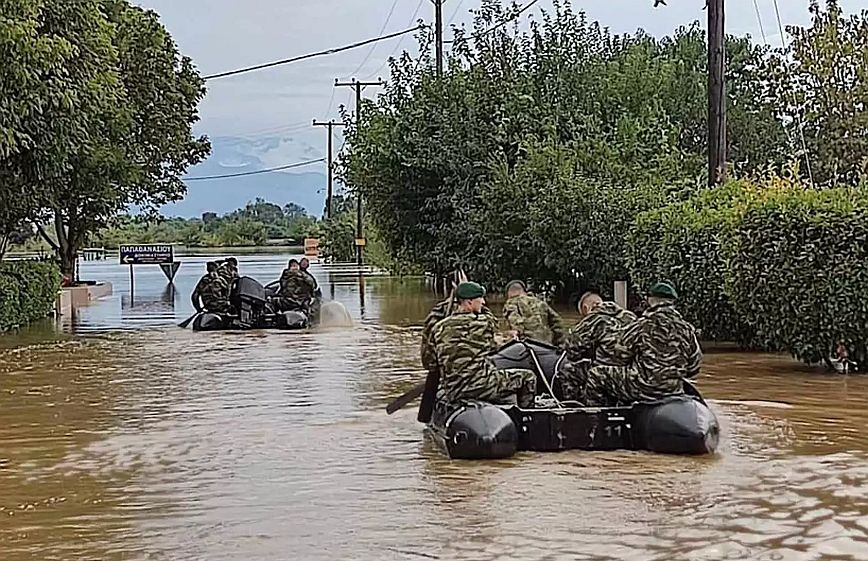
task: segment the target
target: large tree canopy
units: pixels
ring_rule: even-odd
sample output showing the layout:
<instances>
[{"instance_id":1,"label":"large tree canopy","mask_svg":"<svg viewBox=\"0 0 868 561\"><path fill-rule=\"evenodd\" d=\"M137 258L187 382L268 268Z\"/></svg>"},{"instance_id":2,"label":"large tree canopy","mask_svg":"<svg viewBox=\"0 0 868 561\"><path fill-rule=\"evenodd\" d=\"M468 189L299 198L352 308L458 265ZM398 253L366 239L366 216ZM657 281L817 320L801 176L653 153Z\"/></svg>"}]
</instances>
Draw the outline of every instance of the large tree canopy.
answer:
<instances>
[{"instance_id":1,"label":"large tree canopy","mask_svg":"<svg viewBox=\"0 0 868 561\"><path fill-rule=\"evenodd\" d=\"M53 224L53 233L41 232L57 250L64 273L72 272L77 251L90 235L131 204L150 209L181 198L186 190L181 178L187 167L200 161L210 150L207 139L192 137L192 125L198 120L197 107L204 94L204 84L189 59L180 55L174 42L154 13L135 7L125 0L80 0L76 2L51 2L35 0L0 0L0 70L4 97L0 107L0 202L26 194L15 216L2 217L6 229L14 228L16 219L26 218Z\"/></svg>"}]
</instances>

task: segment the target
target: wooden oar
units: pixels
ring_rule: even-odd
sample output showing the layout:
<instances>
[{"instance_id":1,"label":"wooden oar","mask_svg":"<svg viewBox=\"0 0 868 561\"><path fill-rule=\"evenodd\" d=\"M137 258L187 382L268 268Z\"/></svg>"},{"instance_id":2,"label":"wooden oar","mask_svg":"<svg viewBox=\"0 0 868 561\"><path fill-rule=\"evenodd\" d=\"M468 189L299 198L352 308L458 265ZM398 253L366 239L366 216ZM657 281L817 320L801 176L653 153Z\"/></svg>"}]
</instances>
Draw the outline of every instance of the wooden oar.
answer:
<instances>
[{"instance_id":1,"label":"wooden oar","mask_svg":"<svg viewBox=\"0 0 868 561\"><path fill-rule=\"evenodd\" d=\"M195 314L179 324L178 323L178 327L182 328L186 328L201 312L197 311Z\"/></svg>"},{"instance_id":2,"label":"wooden oar","mask_svg":"<svg viewBox=\"0 0 868 561\"><path fill-rule=\"evenodd\" d=\"M423 381L415 386L410 390L390 403L386 408L386 412L390 415L399 410L423 394L427 383Z\"/></svg>"}]
</instances>

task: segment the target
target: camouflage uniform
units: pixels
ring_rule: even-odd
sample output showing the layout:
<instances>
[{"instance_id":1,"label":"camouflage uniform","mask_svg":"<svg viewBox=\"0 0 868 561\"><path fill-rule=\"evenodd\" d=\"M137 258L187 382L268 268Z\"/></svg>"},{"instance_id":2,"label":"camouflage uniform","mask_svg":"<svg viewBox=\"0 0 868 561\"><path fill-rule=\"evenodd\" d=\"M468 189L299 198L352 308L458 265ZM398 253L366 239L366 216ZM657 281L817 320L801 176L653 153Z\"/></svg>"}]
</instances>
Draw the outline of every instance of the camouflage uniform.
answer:
<instances>
[{"instance_id":1,"label":"camouflage uniform","mask_svg":"<svg viewBox=\"0 0 868 561\"><path fill-rule=\"evenodd\" d=\"M519 336L531 338L539 341L560 346L564 341L564 331L560 316L544 301L533 296L525 294L509 299L504 307L504 313L510 329L516 331Z\"/></svg>"},{"instance_id":2,"label":"camouflage uniform","mask_svg":"<svg viewBox=\"0 0 868 561\"><path fill-rule=\"evenodd\" d=\"M222 262L218 268L217 273L228 283L230 290L235 281L239 278L239 274L237 268L228 262Z\"/></svg>"},{"instance_id":3,"label":"camouflage uniform","mask_svg":"<svg viewBox=\"0 0 868 561\"><path fill-rule=\"evenodd\" d=\"M315 283L308 274L300 270L285 269L282 274L280 280L279 305L282 310L296 309L308 305L310 301L314 296L315 288Z\"/></svg>"},{"instance_id":4,"label":"camouflage uniform","mask_svg":"<svg viewBox=\"0 0 868 561\"><path fill-rule=\"evenodd\" d=\"M420 352L422 365L427 370L437 366L434 350L434 327L439 321L448 317L457 309L458 301L451 295L450 297L436 304L425 318L423 325ZM493 324L497 325L497 320L491 311L484 305L481 313L486 315Z\"/></svg>"},{"instance_id":5,"label":"camouflage uniform","mask_svg":"<svg viewBox=\"0 0 868 561\"><path fill-rule=\"evenodd\" d=\"M635 314L622 308L614 302L603 302L595 307L570 330L565 347L567 358L564 369L558 374L563 394L566 399L573 399L585 402L584 396L587 373L590 364L584 361L600 362L598 351L605 340L615 338L622 329L636 320Z\"/></svg>"},{"instance_id":6,"label":"camouflage uniform","mask_svg":"<svg viewBox=\"0 0 868 561\"><path fill-rule=\"evenodd\" d=\"M229 300L229 295L230 287L225 278L215 271L204 275L194 289L194 299L200 297L205 311L223 314L231 313L231 308Z\"/></svg>"},{"instance_id":7,"label":"camouflage uniform","mask_svg":"<svg viewBox=\"0 0 868 561\"><path fill-rule=\"evenodd\" d=\"M481 313L456 312L437 323L433 330L434 354L441 373L440 385L443 398L451 403L474 399L496 403L504 402L516 394L519 407L527 408L533 407L537 374L529 370L518 369L498 370L489 360L487 355L496 349L495 335L496 325L493 315Z\"/></svg>"},{"instance_id":8,"label":"camouflage uniform","mask_svg":"<svg viewBox=\"0 0 868 561\"><path fill-rule=\"evenodd\" d=\"M683 393L683 379L693 379L699 373L702 355L694 327L682 318L672 302L664 302L650 308L636 321L624 329L619 336L605 339L597 351L601 364L590 369L585 394L589 404L601 405L619 403L627 404L637 401L647 401Z\"/></svg>"}]
</instances>

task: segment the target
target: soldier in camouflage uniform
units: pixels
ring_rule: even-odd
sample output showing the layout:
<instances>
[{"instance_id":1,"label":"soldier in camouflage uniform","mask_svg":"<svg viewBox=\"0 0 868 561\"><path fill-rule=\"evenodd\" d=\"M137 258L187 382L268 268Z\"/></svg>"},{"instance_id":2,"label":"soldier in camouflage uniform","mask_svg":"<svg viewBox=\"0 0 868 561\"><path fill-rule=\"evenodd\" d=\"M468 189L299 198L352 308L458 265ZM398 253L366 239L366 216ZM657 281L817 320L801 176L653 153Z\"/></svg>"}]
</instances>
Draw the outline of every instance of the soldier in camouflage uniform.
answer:
<instances>
[{"instance_id":1,"label":"soldier in camouflage uniform","mask_svg":"<svg viewBox=\"0 0 868 561\"><path fill-rule=\"evenodd\" d=\"M569 331L565 348L567 355L567 361L559 375L563 395L565 399L586 402L585 389L588 370L593 363L599 363L598 350L603 344L604 340L616 337L622 329L636 320L635 314L622 308L616 302L604 301L596 292L585 292L577 303L581 320Z\"/></svg>"},{"instance_id":2,"label":"soldier in camouflage uniform","mask_svg":"<svg viewBox=\"0 0 868 561\"><path fill-rule=\"evenodd\" d=\"M507 301L504 307L504 314L514 338L529 338L558 346L564 344L565 336L561 318L546 302L527 293L524 283L516 280L510 282L507 286Z\"/></svg>"},{"instance_id":3,"label":"soldier in camouflage uniform","mask_svg":"<svg viewBox=\"0 0 868 561\"><path fill-rule=\"evenodd\" d=\"M669 283L657 283L651 289L648 300L649 307L640 318L623 330L618 336L604 340L597 353L601 366L595 366L589 371L585 394L588 401L593 405L629 404L636 401L648 401L683 393L683 379L694 379L700 371L702 355L694 326L684 320L674 305L678 295Z\"/></svg>"},{"instance_id":4,"label":"soldier in camouflage uniform","mask_svg":"<svg viewBox=\"0 0 868 561\"><path fill-rule=\"evenodd\" d=\"M473 399L498 403L506 403L516 396L519 407L528 408L533 406L536 382L536 375L533 371L520 369L498 370L489 360L487 355L496 349L495 333L496 323L491 315L482 313L485 291L480 285L470 282L460 283L455 292L459 306L450 316L438 322L434 328L434 356L441 373L440 384L443 398L452 403Z\"/></svg>"},{"instance_id":5,"label":"soldier in camouflage uniform","mask_svg":"<svg viewBox=\"0 0 868 561\"><path fill-rule=\"evenodd\" d=\"M224 278L231 288L236 280L239 278L238 265L237 259L233 257L226 258L219 266L218 271L219 275Z\"/></svg>"},{"instance_id":6,"label":"soldier in camouflage uniform","mask_svg":"<svg viewBox=\"0 0 868 561\"><path fill-rule=\"evenodd\" d=\"M226 314L231 313L231 308L229 300L229 286L225 278L218 273L219 268L217 262L207 262L207 273L199 281L194 289L191 297L194 308L199 312L205 311L215 313Z\"/></svg>"},{"instance_id":7,"label":"soldier in camouflage uniform","mask_svg":"<svg viewBox=\"0 0 868 561\"><path fill-rule=\"evenodd\" d=\"M280 287L277 301L278 307L281 311L294 310L301 310L309 312L310 303L314 296L315 289L315 284L310 275L301 270L299 262L295 259L291 259L288 264L288 268L283 271L280 280Z\"/></svg>"}]
</instances>

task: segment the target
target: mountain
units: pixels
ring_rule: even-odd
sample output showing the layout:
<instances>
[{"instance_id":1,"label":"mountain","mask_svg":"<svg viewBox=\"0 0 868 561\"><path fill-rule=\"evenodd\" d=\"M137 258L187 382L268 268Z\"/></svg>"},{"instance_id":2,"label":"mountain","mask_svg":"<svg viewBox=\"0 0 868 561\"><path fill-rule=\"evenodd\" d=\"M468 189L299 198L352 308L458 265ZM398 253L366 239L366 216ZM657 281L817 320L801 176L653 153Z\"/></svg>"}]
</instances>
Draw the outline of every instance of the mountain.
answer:
<instances>
[{"instance_id":1,"label":"mountain","mask_svg":"<svg viewBox=\"0 0 868 561\"><path fill-rule=\"evenodd\" d=\"M325 163L320 163L300 168L298 172L276 172L213 180L186 182L188 190L185 200L165 206L160 210L165 217L199 217L205 212L227 213L242 207L259 197L281 206L293 202L305 208L309 215L321 217L325 205L326 187ZM212 139L212 155L205 161L189 170L187 177L206 177L250 172L323 157L322 151L291 137L271 137L253 140L235 137L217 137ZM340 187L335 184L336 193Z\"/></svg>"}]
</instances>

